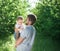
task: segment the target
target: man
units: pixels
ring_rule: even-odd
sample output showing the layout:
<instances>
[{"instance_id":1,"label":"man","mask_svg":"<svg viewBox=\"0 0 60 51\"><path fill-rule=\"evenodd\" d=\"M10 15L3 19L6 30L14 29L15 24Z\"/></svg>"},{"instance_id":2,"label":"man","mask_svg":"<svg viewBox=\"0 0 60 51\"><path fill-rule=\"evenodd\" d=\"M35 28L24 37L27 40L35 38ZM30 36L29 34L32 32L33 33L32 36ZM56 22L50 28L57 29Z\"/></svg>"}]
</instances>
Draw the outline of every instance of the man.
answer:
<instances>
[{"instance_id":1,"label":"man","mask_svg":"<svg viewBox=\"0 0 60 51\"><path fill-rule=\"evenodd\" d=\"M36 20L36 16L32 14L28 14L30 15L27 15L27 19L26 23L27 25L25 29L21 32L20 37L16 42L15 47L16 47L16 51L31 51L32 46L34 41L35 35L35 31L36 33L34 26L33 28L33 24L34 24Z\"/></svg>"}]
</instances>

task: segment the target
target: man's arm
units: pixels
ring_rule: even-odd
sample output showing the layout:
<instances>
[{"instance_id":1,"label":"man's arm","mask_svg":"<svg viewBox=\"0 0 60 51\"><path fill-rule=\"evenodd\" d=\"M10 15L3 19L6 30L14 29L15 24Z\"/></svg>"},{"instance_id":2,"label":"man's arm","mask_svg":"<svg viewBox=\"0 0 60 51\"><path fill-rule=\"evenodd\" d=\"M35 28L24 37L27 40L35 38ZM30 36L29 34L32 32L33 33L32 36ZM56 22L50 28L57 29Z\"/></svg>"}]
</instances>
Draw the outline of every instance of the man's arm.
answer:
<instances>
[{"instance_id":1,"label":"man's arm","mask_svg":"<svg viewBox=\"0 0 60 51\"><path fill-rule=\"evenodd\" d=\"M23 42L24 38L20 37L16 42L15 47L16 47Z\"/></svg>"},{"instance_id":2,"label":"man's arm","mask_svg":"<svg viewBox=\"0 0 60 51\"><path fill-rule=\"evenodd\" d=\"M16 42L15 47L17 47L19 45L26 39L29 32L27 29L24 29L23 32L21 32L20 36Z\"/></svg>"}]
</instances>

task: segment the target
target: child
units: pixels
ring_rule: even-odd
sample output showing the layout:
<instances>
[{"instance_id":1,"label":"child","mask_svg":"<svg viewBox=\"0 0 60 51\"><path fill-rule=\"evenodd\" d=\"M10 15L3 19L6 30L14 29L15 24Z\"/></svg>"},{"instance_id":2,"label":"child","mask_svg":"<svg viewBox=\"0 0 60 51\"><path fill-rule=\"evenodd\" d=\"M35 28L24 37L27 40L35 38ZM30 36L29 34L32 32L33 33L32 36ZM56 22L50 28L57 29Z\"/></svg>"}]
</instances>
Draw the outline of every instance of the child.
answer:
<instances>
[{"instance_id":1,"label":"child","mask_svg":"<svg viewBox=\"0 0 60 51\"><path fill-rule=\"evenodd\" d=\"M19 16L17 19L15 26L15 31L14 36L16 40L20 37L20 34L25 27L24 23L23 25L23 20L22 16Z\"/></svg>"}]
</instances>

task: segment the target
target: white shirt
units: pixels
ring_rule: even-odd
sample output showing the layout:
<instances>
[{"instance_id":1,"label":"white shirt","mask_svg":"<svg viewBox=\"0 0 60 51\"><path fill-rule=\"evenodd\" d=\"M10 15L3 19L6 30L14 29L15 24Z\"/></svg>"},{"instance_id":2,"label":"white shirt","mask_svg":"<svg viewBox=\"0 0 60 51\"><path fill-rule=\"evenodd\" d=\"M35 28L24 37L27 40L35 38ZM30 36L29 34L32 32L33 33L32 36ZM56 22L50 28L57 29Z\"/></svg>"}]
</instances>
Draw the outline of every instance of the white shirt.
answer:
<instances>
[{"instance_id":1,"label":"white shirt","mask_svg":"<svg viewBox=\"0 0 60 51\"><path fill-rule=\"evenodd\" d=\"M18 29L22 28L20 31L20 34L23 30L22 29L25 29L25 24L19 25L20 24L15 24L15 28L20 28Z\"/></svg>"}]
</instances>

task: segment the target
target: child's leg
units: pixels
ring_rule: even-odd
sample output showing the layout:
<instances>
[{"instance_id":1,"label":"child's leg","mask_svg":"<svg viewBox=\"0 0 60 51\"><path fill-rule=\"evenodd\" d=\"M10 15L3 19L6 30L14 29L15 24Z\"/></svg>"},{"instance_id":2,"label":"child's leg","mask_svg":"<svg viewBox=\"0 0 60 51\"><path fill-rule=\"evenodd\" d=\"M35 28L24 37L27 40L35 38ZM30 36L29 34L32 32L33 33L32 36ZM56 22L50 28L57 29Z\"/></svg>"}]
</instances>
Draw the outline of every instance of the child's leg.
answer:
<instances>
[{"instance_id":1,"label":"child's leg","mask_svg":"<svg viewBox=\"0 0 60 51\"><path fill-rule=\"evenodd\" d=\"M20 37L20 33L16 33L16 40Z\"/></svg>"},{"instance_id":2,"label":"child's leg","mask_svg":"<svg viewBox=\"0 0 60 51\"><path fill-rule=\"evenodd\" d=\"M18 33L14 32L14 37L16 41L20 36L20 33Z\"/></svg>"},{"instance_id":3,"label":"child's leg","mask_svg":"<svg viewBox=\"0 0 60 51\"><path fill-rule=\"evenodd\" d=\"M18 33L18 39L20 37L20 33Z\"/></svg>"},{"instance_id":4,"label":"child's leg","mask_svg":"<svg viewBox=\"0 0 60 51\"><path fill-rule=\"evenodd\" d=\"M14 37L16 40L16 32L14 32Z\"/></svg>"}]
</instances>

